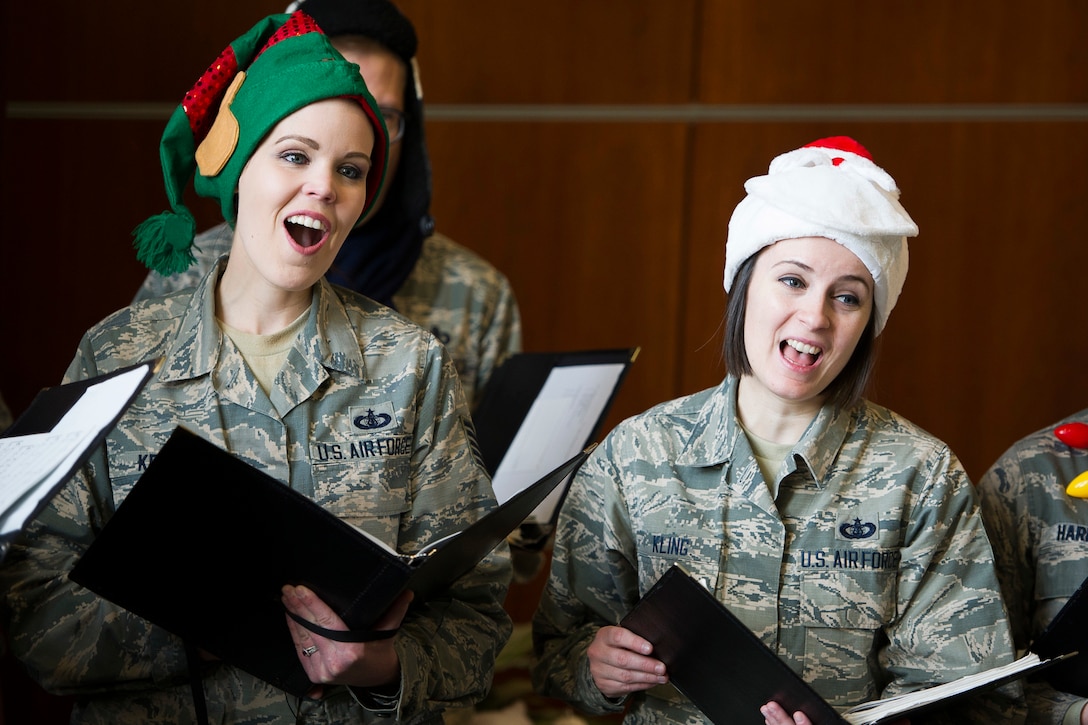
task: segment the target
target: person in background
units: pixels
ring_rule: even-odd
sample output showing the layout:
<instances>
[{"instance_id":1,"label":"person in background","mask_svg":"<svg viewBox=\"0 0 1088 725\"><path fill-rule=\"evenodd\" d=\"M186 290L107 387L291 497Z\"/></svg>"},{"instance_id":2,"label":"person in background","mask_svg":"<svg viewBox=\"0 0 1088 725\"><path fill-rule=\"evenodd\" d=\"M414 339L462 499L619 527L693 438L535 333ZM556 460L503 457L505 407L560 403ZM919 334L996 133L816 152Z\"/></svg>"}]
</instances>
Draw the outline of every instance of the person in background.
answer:
<instances>
[{"instance_id":1,"label":"person in background","mask_svg":"<svg viewBox=\"0 0 1088 725\"><path fill-rule=\"evenodd\" d=\"M409 595L393 604L374 629L396 631L391 638L362 643L329 640L308 626L347 630L337 614L306 587L283 584L284 622L314 689L304 698L293 698L230 664L189 652L184 641L70 582L68 573L178 424L211 441L404 554L462 529L496 506L489 478L473 451L470 411L448 352L432 335L384 305L327 281L324 276L351 229L375 202L384 177L389 142L383 118L356 65L343 60L308 14L268 16L224 50L193 87L168 122L159 150L171 209L144 222L135 231L138 259L165 274L187 266L196 225L182 198L190 177L198 194L216 200L234 231L230 255L218 261L196 287L125 307L87 331L65 376L66 383L162 356L161 368L142 390L103 445L17 541L0 572L0 589L12 651L47 691L78 695L71 722L92 724L212 722L249 725L283 723L442 722L442 709L470 705L487 695L495 659L512 629L503 605L511 573L508 550L501 545L441 596L409 606ZM331 445L368 454L331 459L319 453ZM377 425L358 424L368 410L376 412Z\"/></svg>"},{"instance_id":2,"label":"person in background","mask_svg":"<svg viewBox=\"0 0 1088 725\"><path fill-rule=\"evenodd\" d=\"M304 7L348 61L357 63L390 128L391 139L387 183L363 224L351 233L327 276L330 281L360 292L395 309L435 335L444 344L453 359L471 408L475 409L495 369L507 357L522 350L520 310L508 279L481 256L437 232L429 210L431 199L431 168L425 140L423 94L417 58L418 39L411 21L389 0L303 0L290 4L288 11ZM197 269L167 278L150 272L138 296L157 293L192 279L228 250L230 227L222 224L197 237ZM529 524L514 530L509 538L516 582L534 579L542 568L545 536Z\"/></svg>"},{"instance_id":3,"label":"person in background","mask_svg":"<svg viewBox=\"0 0 1088 725\"><path fill-rule=\"evenodd\" d=\"M1026 650L1088 576L1088 539L1076 533L1088 529L1088 499L1067 494L1068 485L1088 470L1088 408L1058 423L1028 435L1013 444L979 479L978 487L984 518L998 564L998 575L1007 607L1016 648ZM1082 681L1078 692L1060 692L1042 679L1025 683L1029 723L1041 724L1088 725L1088 680Z\"/></svg>"},{"instance_id":4,"label":"person in background","mask_svg":"<svg viewBox=\"0 0 1088 725\"><path fill-rule=\"evenodd\" d=\"M618 425L578 472L561 511L549 579L533 621L536 690L594 713L626 712L626 723L706 722L696 707L669 684L669 674L647 641L617 623L673 564L679 564L718 598L834 707L842 708L931 685L1012 662L1013 647L975 492L962 465L947 445L900 416L863 398L874 360L874 346L905 284L908 260L907 238L918 229L900 203L897 184L854 139L833 136L783 154L772 160L768 174L750 179L729 223L724 282L728 296L724 350L728 375L717 387L659 405ZM1014 722L1023 716L1016 692L989 693L966 708L933 717L934 722ZM808 718L770 701L759 710L768 724L809 723Z\"/></svg>"},{"instance_id":5,"label":"person in background","mask_svg":"<svg viewBox=\"0 0 1088 725\"><path fill-rule=\"evenodd\" d=\"M475 407L494 369L505 357L522 349L520 311L508 279L485 259L436 231L431 212L431 172L424 131L423 92L416 58L417 38L413 25L390 0L308 0L290 5L288 12L301 7L312 16L346 59L359 65L368 87L382 109L391 137L386 186L361 226L351 232L327 275L329 280L392 307L432 333L447 347L455 363L470 406ZM194 243L196 264L173 275L150 272L134 299L139 300L194 286L230 247L233 229L225 222L198 235Z\"/></svg>"}]
</instances>

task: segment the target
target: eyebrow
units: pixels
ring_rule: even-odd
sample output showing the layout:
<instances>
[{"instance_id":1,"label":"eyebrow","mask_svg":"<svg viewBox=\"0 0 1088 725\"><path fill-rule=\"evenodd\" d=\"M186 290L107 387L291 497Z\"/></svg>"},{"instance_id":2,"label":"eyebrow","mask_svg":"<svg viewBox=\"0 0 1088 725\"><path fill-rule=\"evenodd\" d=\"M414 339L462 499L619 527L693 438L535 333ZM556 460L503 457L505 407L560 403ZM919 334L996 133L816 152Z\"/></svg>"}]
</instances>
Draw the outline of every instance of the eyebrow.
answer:
<instances>
[{"instance_id":1,"label":"eyebrow","mask_svg":"<svg viewBox=\"0 0 1088 725\"><path fill-rule=\"evenodd\" d=\"M281 143L288 140L294 140L302 143L314 149L319 149L320 145L317 141L311 138L295 134L288 134L277 139L276 143Z\"/></svg>"},{"instance_id":2,"label":"eyebrow","mask_svg":"<svg viewBox=\"0 0 1088 725\"><path fill-rule=\"evenodd\" d=\"M281 137L276 140L277 144L287 141L293 140L304 144L315 150L320 150L320 144L312 138L296 134L288 134ZM360 157L370 161L371 159L370 155L360 151L350 151L345 154L345 158L353 158Z\"/></svg>"},{"instance_id":3,"label":"eyebrow","mask_svg":"<svg viewBox=\"0 0 1088 725\"><path fill-rule=\"evenodd\" d=\"M784 259L774 263L773 267L777 267L783 265L790 265L795 266L807 272L814 272L813 268L803 262L793 259ZM858 275L848 274L837 277L835 281L855 281L864 285L867 289L871 289L870 280Z\"/></svg>"}]
</instances>

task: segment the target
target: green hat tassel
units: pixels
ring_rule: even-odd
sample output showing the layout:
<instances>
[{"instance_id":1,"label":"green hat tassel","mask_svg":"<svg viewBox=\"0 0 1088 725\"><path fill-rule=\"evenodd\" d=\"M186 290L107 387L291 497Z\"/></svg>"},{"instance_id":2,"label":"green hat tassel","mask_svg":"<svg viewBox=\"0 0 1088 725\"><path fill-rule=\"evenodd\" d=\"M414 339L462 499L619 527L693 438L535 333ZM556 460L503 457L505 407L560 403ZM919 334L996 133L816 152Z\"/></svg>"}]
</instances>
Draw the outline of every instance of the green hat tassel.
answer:
<instances>
[{"instance_id":1,"label":"green hat tassel","mask_svg":"<svg viewBox=\"0 0 1088 725\"><path fill-rule=\"evenodd\" d=\"M154 271L167 275L184 271L196 260L191 250L196 231L195 219L183 202L183 190L195 171L193 135L184 108L180 105L172 115L163 134L160 151L165 187L171 208L144 221L133 230L134 242L138 260Z\"/></svg>"},{"instance_id":2,"label":"green hat tassel","mask_svg":"<svg viewBox=\"0 0 1088 725\"><path fill-rule=\"evenodd\" d=\"M163 275L169 275L185 271L195 260L192 250L192 244L195 234L195 221L191 213L183 207L179 212L165 211L146 220L137 226L133 232L138 260L151 269Z\"/></svg>"}]
</instances>

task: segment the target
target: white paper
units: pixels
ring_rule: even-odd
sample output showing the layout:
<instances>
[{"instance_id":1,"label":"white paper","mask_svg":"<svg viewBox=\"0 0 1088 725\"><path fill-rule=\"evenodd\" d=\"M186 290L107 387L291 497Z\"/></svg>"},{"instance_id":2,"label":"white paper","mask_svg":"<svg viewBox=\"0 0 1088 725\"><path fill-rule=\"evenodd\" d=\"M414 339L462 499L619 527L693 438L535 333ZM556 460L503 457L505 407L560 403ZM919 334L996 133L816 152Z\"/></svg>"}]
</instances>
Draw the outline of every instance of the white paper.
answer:
<instances>
[{"instance_id":1,"label":"white paper","mask_svg":"<svg viewBox=\"0 0 1088 725\"><path fill-rule=\"evenodd\" d=\"M493 485L497 500L502 503L566 461L582 450L612 395L625 366L619 363L560 366L553 368L493 476ZM565 480L539 505L527 521L548 523L568 484Z\"/></svg>"},{"instance_id":2,"label":"white paper","mask_svg":"<svg viewBox=\"0 0 1088 725\"><path fill-rule=\"evenodd\" d=\"M1038 655L1030 653L1013 662L978 673L965 676L953 681L879 700L864 703L848 710L843 713L843 718L852 725L866 725L880 721L891 716L896 716L912 709L935 703L957 694L968 692L1010 676L1017 675L1021 676L1043 664Z\"/></svg>"},{"instance_id":3,"label":"white paper","mask_svg":"<svg viewBox=\"0 0 1088 725\"><path fill-rule=\"evenodd\" d=\"M0 536L20 530L41 500L60 483L93 440L118 415L140 386L147 367L140 366L89 387L49 433L0 438L0 513Z\"/></svg>"}]
</instances>

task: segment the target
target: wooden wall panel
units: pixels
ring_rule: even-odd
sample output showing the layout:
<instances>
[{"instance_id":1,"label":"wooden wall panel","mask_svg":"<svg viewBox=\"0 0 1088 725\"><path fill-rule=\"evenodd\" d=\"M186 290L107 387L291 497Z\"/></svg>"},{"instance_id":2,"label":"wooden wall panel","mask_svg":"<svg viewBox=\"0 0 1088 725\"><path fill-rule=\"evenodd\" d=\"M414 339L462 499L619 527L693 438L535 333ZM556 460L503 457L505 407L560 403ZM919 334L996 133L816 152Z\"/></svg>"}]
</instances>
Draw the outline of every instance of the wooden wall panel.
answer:
<instances>
[{"instance_id":1,"label":"wooden wall panel","mask_svg":"<svg viewBox=\"0 0 1088 725\"><path fill-rule=\"evenodd\" d=\"M836 0L828 3L764 2L757 0L702 0L698 96L701 103L788 104L1082 103L1088 100L1088 74L1081 72L1088 64L1088 49L1082 41L1088 10L1080 0L993 3L988 0L931 0L879 2Z\"/></svg>"},{"instance_id":2,"label":"wooden wall panel","mask_svg":"<svg viewBox=\"0 0 1088 725\"><path fill-rule=\"evenodd\" d=\"M904 331L885 341L876 396L924 425L951 444L976 479L1013 440L1088 405L1088 376L1084 375L1085 339L1078 318L1084 309L1083 270L1088 268L1088 249L1078 241L1088 223L1088 206L1082 202L1088 183L1088 147L1084 142L1085 124L1024 124L923 125L905 128L888 142L898 142L896 162L905 172L917 206L916 220L924 231L916 243L912 270L918 282L908 279L909 303L902 306Z\"/></svg>"},{"instance_id":3,"label":"wooden wall panel","mask_svg":"<svg viewBox=\"0 0 1088 725\"><path fill-rule=\"evenodd\" d=\"M664 3L645 0L564 0L544 3L519 0L473 0L470 7L464 3L427 0L401 0L398 4L414 22L420 39L419 59L427 103L524 104L561 103L604 104L687 103L693 58L691 44L699 0L670 0Z\"/></svg>"},{"instance_id":4,"label":"wooden wall panel","mask_svg":"<svg viewBox=\"0 0 1088 725\"><path fill-rule=\"evenodd\" d=\"M105 6L64 0L47 5L31 2L6 2L3 12L4 70L9 100L85 102L122 101L164 101L176 103L231 40L248 30L262 16L284 10L288 0L239 0L229 3L207 0L148 2L141 0L114 0Z\"/></svg>"},{"instance_id":5,"label":"wooden wall panel","mask_svg":"<svg viewBox=\"0 0 1088 725\"><path fill-rule=\"evenodd\" d=\"M22 411L39 388L58 383L86 328L130 301L146 271L136 259L131 243L131 230L145 218L167 206L158 154L160 122L64 121L9 121L5 124L2 149L5 158L22 158L16 175L7 167L2 211L7 224L4 265L0 265L0 336L5 354L0 355L0 389L14 413Z\"/></svg>"}]
</instances>

